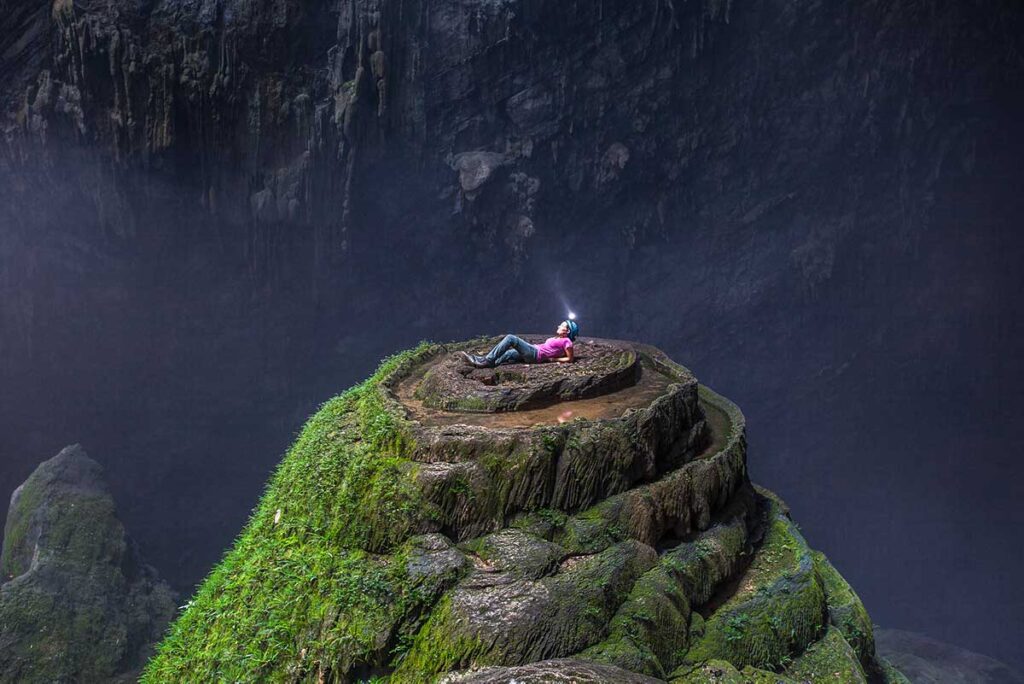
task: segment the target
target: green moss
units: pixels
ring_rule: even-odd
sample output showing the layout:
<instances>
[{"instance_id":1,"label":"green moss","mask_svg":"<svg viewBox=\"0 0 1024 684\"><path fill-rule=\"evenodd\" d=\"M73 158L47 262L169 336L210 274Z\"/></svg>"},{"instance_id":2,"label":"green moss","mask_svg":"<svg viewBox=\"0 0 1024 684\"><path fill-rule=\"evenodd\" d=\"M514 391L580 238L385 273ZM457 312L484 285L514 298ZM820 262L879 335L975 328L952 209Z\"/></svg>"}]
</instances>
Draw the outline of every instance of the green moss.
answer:
<instances>
[{"instance_id":1,"label":"green moss","mask_svg":"<svg viewBox=\"0 0 1024 684\"><path fill-rule=\"evenodd\" d=\"M579 652L602 638L614 613L638 578L656 562L654 551L635 542L625 542L599 554L578 559L555 574L541 579L477 586L459 586L445 598L434 612L395 675L397 681L431 681L446 671L490 665L518 665ZM506 605L511 598L516 604L498 618L495 608Z\"/></svg>"},{"instance_id":2,"label":"green moss","mask_svg":"<svg viewBox=\"0 0 1024 684\"><path fill-rule=\"evenodd\" d=\"M87 567L100 563L118 562L124 550L123 528L117 518L113 499L104 491L71 491L66 487L52 482L53 473L47 469L39 469L31 476L22 487L15 505L8 518L2 561L3 572L5 579L28 572L38 542L38 552L44 556L58 555L62 564L72 564ZM40 540L26 538L33 528L46 531ZM48 501L43 501L44 491L48 492Z\"/></svg>"},{"instance_id":3,"label":"green moss","mask_svg":"<svg viewBox=\"0 0 1024 684\"><path fill-rule=\"evenodd\" d=\"M727 512L725 519L707 530L698 539L680 544L662 555L659 564L638 581L612 621L609 639L581 654L585 658L595 660L662 678L683 660L689 644L689 627L692 604L706 601L713 589L734 572L747 543L744 507L734 506Z\"/></svg>"},{"instance_id":4,"label":"green moss","mask_svg":"<svg viewBox=\"0 0 1024 684\"><path fill-rule=\"evenodd\" d=\"M740 567L748 543L746 525L743 519L746 511L739 507L734 513L735 517L712 527L693 542L682 544L665 554L664 562L684 586L690 603L696 605L707 603L716 588Z\"/></svg>"},{"instance_id":5,"label":"green moss","mask_svg":"<svg viewBox=\"0 0 1024 684\"><path fill-rule=\"evenodd\" d=\"M674 654L685 646L690 607L682 584L672 575L671 570L662 563L644 575L633 587L624 603L611 621L611 633L606 640L584 651L579 657L622 667L632 671L663 678L674 664Z\"/></svg>"},{"instance_id":6,"label":"green moss","mask_svg":"<svg viewBox=\"0 0 1024 684\"><path fill-rule=\"evenodd\" d=\"M49 509L56 514L46 524L47 533L46 546L50 549L59 549L64 561L86 568L102 563L111 563L122 557L125 547L123 527L116 517L115 503L110 495L102 494L93 496L78 496L69 507L54 506Z\"/></svg>"},{"instance_id":7,"label":"green moss","mask_svg":"<svg viewBox=\"0 0 1024 684\"><path fill-rule=\"evenodd\" d=\"M582 659L616 666L632 672L648 674L654 676L661 676L661 666L654 654L646 647L638 644L628 637L607 640L587 649L577 657Z\"/></svg>"},{"instance_id":8,"label":"green moss","mask_svg":"<svg viewBox=\"0 0 1024 684\"><path fill-rule=\"evenodd\" d=\"M910 680L901 672L897 668L887 661L881 658L877 658L877 662L879 666L880 674L880 681L884 684L911 684Z\"/></svg>"},{"instance_id":9,"label":"green moss","mask_svg":"<svg viewBox=\"0 0 1024 684\"><path fill-rule=\"evenodd\" d=\"M823 554L817 551L813 552L814 567L824 589L831 623L835 626L857 654L861 664L867 667L872 662L874 655L874 641L872 624L869 616L861 601L854 591Z\"/></svg>"},{"instance_id":10,"label":"green moss","mask_svg":"<svg viewBox=\"0 0 1024 684\"><path fill-rule=\"evenodd\" d=\"M65 574L63 568L50 567L46 579L34 574L25 575L4 587L3 600L0 604L0 621L7 641L0 655L0 681L50 681L74 673L77 681L110 681L126 656L127 633L124 622L110 615L112 608L106 597L111 593L124 590L123 578L114 566L97 565L88 576L88 587L72 587L63 593L54 591L49 582L86 583L81 574Z\"/></svg>"},{"instance_id":11,"label":"green moss","mask_svg":"<svg viewBox=\"0 0 1024 684\"><path fill-rule=\"evenodd\" d=\"M752 667L753 666L745 666L740 671L746 684L799 684L807 684L801 680L794 680L776 673Z\"/></svg>"},{"instance_id":12,"label":"green moss","mask_svg":"<svg viewBox=\"0 0 1024 684\"><path fill-rule=\"evenodd\" d=\"M866 683L866 677L855 652L835 627L830 626L823 638L813 644L786 669L786 674L797 681L836 681L848 684Z\"/></svg>"},{"instance_id":13,"label":"green moss","mask_svg":"<svg viewBox=\"0 0 1024 684\"><path fill-rule=\"evenodd\" d=\"M791 521L771 502L765 538L750 566L739 580L737 589L720 607L705 618L704 632L686 655L688 663L722 658L738 666L750 666L765 669L776 669L818 637L823 627L825 608L824 593L814 571L809 549Z\"/></svg>"},{"instance_id":14,"label":"green moss","mask_svg":"<svg viewBox=\"0 0 1024 684\"><path fill-rule=\"evenodd\" d=\"M489 412L492 408L490 404L484 398L473 396L466 396L451 400L446 402L448 410L460 410L468 412Z\"/></svg>"},{"instance_id":15,"label":"green moss","mask_svg":"<svg viewBox=\"0 0 1024 684\"><path fill-rule=\"evenodd\" d=\"M25 539L31 527L32 516L41 501L42 490L35 478L29 478L22 487L15 507L9 511L3 539L2 555L0 555L0 570L5 580L28 571L31 556L24 553L19 556L19 551L24 551Z\"/></svg>"},{"instance_id":16,"label":"green moss","mask_svg":"<svg viewBox=\"0 0 1024 684\"><path fill-rule=\"evenodd\" d=\"M436 606L424 627L416 638L408 654L401 662L390 680L396 684L404 682L424 682L431 681L437 676L433 673L443 672L453 669L457 666L469 664L477 665L476 658L485 656L484 664L492 664L494 660L485 660L490 647L477 637L456 628L454 624L457 620L453 614L451 596L444 596Z\"/></svg>"},{"instance_id":17,"label":"green moss","mask_svg":"<svg viewBox=\"0 0 1024 684\"><path fill-rule=\"evenodd\" d=\"M739 670L727 661L717 660L712 660L698 665L689 665L681 667L673 673L670 679L671 684L796 684L793 680L774 673L747 666Z\"/></svg>"},{"instance_id":18,"label":"green moss","mask_svg":"<svg viewBox=\"0 0 1024 684\"><path fill-rule=\"evenodd\" d=\"M407 576L399 545L431 516L414 481L416 465L405 457L413 447L408 426L387 407L380 380L429 347L425 344L385 360L371 379L326 402L307 423L276 472L242 534L220 564L208 576L147 667L143 681L281 681L320 672L343 673L358 663L380 664L389 660L388 644L403 622L416 615L430 598ZM396 553L390 558L373 555L381 550Z\"/></svg>"},{"instance_id":19,"label":"green moss","mask_svg":"<svg viewBox=\"0 0 1024 684\"><path fill-rule=\"evenodd\" d=\"M614 527L609 517L605 517L606 508L599 504L583 513L566 519L562 527L556 530L553 536L554 540L573 554L597 553L607 548L621 539L618 528Z\"/></svg>"}]
</instances>

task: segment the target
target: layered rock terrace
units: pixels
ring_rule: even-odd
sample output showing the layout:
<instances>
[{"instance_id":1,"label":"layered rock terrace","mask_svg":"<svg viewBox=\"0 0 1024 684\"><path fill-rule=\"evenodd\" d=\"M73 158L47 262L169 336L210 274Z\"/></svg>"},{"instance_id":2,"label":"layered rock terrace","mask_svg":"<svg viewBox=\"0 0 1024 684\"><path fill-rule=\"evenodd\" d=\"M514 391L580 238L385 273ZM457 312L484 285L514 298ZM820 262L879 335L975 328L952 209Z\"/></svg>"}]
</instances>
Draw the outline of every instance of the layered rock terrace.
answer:
<instances>
[{"instance_id":1,"label":"layered rock terrace","mask_svg":"<svg viewBox=\"0 0 1024 684\"><path fill-rule=\"evenodd\" d=\"M745 421L737 406L698 383L692 373L649 345L607 340L579 340L579 364L517 365L480 373L457 360L460 350L483 351L497 338L424 345L386 360L371 379L325 404L293 446L236 547L207 580L147 671L147 680L226 678L345 682L375 677L394 682L455 681L790 681L901 682L900 675L875 657L870 620L856 595L824 557L810 550L781 501L747 479Z\"/></svg>"}]
</instances>

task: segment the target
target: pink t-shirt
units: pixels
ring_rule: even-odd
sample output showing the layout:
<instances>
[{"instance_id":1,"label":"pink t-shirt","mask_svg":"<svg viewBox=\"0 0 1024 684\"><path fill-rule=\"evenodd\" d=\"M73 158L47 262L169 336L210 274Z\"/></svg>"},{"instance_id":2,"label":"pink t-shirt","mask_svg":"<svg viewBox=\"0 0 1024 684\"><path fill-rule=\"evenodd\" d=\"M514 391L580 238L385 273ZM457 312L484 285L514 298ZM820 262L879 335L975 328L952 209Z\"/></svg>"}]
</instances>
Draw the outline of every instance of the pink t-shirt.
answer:
<instances>
[{"instance_id":1,"label":"pink t-shirt","mask_svg":"<svg viewBox=\"0 0 1024 684\"><path fill-rule=\"evenodd\" d=\"M540 362L565 356L567 350L573 348L573 342L567 337L550 337L542 344L537 346L537 361Z\"/></svg>"}]
</instances>

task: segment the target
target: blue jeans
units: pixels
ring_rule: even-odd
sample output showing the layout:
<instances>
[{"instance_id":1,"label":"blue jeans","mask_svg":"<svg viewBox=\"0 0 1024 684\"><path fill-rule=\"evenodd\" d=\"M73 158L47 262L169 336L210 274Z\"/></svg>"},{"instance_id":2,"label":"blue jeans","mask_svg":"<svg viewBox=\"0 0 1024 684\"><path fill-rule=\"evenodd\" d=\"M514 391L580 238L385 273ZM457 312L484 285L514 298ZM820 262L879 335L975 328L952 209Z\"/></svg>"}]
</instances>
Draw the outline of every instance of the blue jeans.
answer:
<instances>
[{"instance_id":1,"label":"blue jeans","mask_svg":"<svg viewBox=\"0 0 1024 684\"><path fill-rule=\"evenodd\" d=\"M537 348L528 342L512 334L507 334L486 356L495 366L510 363L522 362L533 363L537 361Z\"/></svg>"}]
</instances>

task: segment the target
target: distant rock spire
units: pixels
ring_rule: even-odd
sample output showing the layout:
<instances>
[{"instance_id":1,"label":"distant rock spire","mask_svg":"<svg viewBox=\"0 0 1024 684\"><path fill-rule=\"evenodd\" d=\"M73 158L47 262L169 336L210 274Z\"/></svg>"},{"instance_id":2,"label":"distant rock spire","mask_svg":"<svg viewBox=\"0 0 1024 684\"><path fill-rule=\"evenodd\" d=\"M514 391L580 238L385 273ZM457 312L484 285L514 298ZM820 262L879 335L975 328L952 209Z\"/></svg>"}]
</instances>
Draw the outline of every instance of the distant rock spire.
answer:
<instances>
[{"instance_id":1,"label":"distant rock spire","mask_svg":"<svg viewBox=\"0 0 1024 684\"><path fill-rule=\"evenodd\" d=\"M87 682L134 681L153 644L162 634L176 607L170 587L159 579L154 569L144 564L116 514L115 504L102 477L102 467L76 443L43 463L12 495L0 558L3 583L0 587L0 682L43 682L66 681Z\"/></svg>"}]
</instances>

